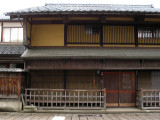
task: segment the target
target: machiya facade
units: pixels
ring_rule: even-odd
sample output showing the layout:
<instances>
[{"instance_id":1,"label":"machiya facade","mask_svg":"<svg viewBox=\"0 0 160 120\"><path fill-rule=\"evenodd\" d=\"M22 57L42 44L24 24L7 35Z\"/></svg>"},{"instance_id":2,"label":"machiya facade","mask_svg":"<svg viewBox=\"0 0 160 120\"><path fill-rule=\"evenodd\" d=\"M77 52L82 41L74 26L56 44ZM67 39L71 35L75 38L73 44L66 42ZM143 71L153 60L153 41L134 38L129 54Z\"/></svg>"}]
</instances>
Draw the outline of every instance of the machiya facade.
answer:
<instances>
[{"instance_id":1,"label":"machiya facade","mask_svg":"<svg viewBox=\"0 0 160 120\"><path fill-rule=\"evenodd\" d=\"M21 93L24 89L23 85L25 80L24 76L25 76L24 66L24 62L22 58L20 57L25 50L25 46L23 44L23 28L21 23L23 23L23 22L22 18L21 20L16 19L12 20L7 16L1 15L0 18L0 111L3 110L13 111L16 110L21 110L22 107L20 99Z\"/></svg>"},{"instance_id":2,"label":"machiya facade","mask_svg":"<svg viewBox=\"0 0 160 120\"><path fill-rule=\"evenodd\" d=\"M156 9L149 5L99 5L93 4L89 5L81 4L46 4L45 6L26 9L14 12L6 13L12 18L23 18L24 42L26 50L21 57L24 61L25 66L24 70L27 71L27 78L25 82L25 92L21 92L24 96L23 101L23 105L34 105L40 108L63 109L61 108L94 109L102 109L110 107L138 107L145 109L151 108L156 109L160 107L160 9Z\"/></svg>"}]
</instances>

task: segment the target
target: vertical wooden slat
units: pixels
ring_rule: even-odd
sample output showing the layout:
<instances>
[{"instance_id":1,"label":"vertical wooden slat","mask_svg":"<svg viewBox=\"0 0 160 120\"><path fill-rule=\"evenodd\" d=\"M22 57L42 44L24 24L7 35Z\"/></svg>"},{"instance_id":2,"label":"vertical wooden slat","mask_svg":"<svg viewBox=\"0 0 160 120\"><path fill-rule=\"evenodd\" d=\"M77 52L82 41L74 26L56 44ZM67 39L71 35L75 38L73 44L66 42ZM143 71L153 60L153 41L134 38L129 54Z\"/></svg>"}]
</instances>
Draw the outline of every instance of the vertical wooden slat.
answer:
<instances>
[{"instance_id":1,"label":"vertical wooden slat","mask_svg":"<svg viewBox=\"0 0 160 120\"><path fill-rule=\"evenodd\" d=\"M42 103L44 107L44 90L43 92L43 96Z\"/></svg>"},{"instance_id":2,"label":"vertical wooden slat","mask_svg":"<svg viewBox=\"0 0 160 120\"><path fill-rule=\"evenodd\" d=\"M51 107L53 107L53 91L51 91Z\"/></svg>"},{"instance_id":3,"label":"vertical wooden slat","mask_svg":"<svg viewBox=\"0 0 160 120\"><path fill-rule=\"evenodd\" d=\"M27 106L27 90L25 90L25 103Z\"/></svg>"},{"instance_id":4,"label":"vertical wooden slat","mask_svg":"<svg viewBox=\"0 0 160 120\"><path fill-rule=\"evenodd\" d=\"M31 105L31 94L32 96L31 92L33 91L30 91L29 98L29 105Z\"/></svg>"},{"instance_id":5,"label":"vertical wooden slat","mask_svg":"<svg viewBox=\"0 0 160 120\"><path fill-rule=\"evenodd\" d=\"M38 107L40 107L40 91L38 91Z\"/></svg>"},{"instance_id":6,"label":"vertical wooden slat","mask_svg":"<svg viewBox=\"0 0 160 120\"><path fill-rule=\"evenodd\" d=\"M35 104L35 92L37 91L34 91L34 106Z\"/></svg>"},{"instance_id":7,"label":"vertical wooden slat","mask_svg":"<svg viewBox=\"0 0 160 120\"><path fill-rule=\"evenodd\" d=\"M56 93L56 107L57 105L57 91Z\"/></svg>"},{"instance_id":8,"label":"vertical wooden slat","mask_svg":"<svg viewBox=\"0 0 160 120\"><path fill-rule=\"evenodd\" d=\"M79 104L80 94L78 90L78 92L78 107L79 109Z\"/></svg>"}]
</instances>

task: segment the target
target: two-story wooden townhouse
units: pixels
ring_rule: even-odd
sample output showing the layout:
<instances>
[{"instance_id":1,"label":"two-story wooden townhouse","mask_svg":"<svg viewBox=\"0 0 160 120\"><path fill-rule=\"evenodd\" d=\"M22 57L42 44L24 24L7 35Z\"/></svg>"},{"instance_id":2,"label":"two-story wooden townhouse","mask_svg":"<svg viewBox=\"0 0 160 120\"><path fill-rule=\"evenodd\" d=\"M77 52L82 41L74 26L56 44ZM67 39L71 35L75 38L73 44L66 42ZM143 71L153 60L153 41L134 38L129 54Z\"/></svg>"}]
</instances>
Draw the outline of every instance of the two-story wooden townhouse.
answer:
<instances>
[{"instance_id":1,"label":"two-story wooden townhouse","mask_svg":"<svg viewBox=\"0 0 160 120\"><path fill-rule=\"evenodd\" d=\"M155 8L151 5L123 5L101 4L46 4L45 6L35 7L7 13L12 18L23 18L24 22L23 26L24 30L24 44L26 45L27 49L21 57L25 60L25 70L28 70L28 78L25 96L25 102L28 106L32 104L40 108L64 108L71 107L80 109L81 108L117 107L136 106L140 106L143 108L160 108L160 92L157 90L160 89L160 9ZM147 90L149 91L142 91L142 88Z\"/></svg>"},{"instance_id":2,"label":"two-story wooden townhouse","mask_svg":"<svg viewBox=\"0 0 160 120\"><path fill-rule=\"evenodd\" d=\"M22 58L20 57L25 50L25 48L23 44L23 29L22 25L23 21L22 19L18 20L19 19L10 20L10 17L3 15L1 15L0 18L0 111L4 110L11 111L20 111L22 107L22 104L20 98L21 93L24 88L23 89L24 71L24 63Z\"/></svg>"}]
</instances>

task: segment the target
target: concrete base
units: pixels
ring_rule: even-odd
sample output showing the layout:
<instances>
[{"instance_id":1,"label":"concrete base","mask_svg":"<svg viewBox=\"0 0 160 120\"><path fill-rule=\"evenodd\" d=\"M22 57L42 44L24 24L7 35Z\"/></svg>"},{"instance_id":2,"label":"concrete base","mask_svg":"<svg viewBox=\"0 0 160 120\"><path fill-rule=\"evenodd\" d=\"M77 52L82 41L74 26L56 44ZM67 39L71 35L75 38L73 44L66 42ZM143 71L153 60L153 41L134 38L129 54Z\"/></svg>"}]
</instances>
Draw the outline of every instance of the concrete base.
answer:
<instances>
[{"instance_id":1,"label":"concrete base","mask_svg":"<svg viewBox=\"0 0 160 120\"><path fill-rule=\"evenodd\" d=\"M10 113L10 111L14 112L18 112L22 110L22 102L18 100L14 101L16 100L11 101L13 100L0 100L0 111L9 111Z\"/></svg>"},{"instance_id":2,"label":"concrete base","mask_svg":"<svg viewBox=\"0 0 160 120\"><path fill-rule=\"evenodd\" d=\"M37 107L35 106L24 106L23 109L24 112L33 112L37 111Z\"/></svg>"}]
</instances>

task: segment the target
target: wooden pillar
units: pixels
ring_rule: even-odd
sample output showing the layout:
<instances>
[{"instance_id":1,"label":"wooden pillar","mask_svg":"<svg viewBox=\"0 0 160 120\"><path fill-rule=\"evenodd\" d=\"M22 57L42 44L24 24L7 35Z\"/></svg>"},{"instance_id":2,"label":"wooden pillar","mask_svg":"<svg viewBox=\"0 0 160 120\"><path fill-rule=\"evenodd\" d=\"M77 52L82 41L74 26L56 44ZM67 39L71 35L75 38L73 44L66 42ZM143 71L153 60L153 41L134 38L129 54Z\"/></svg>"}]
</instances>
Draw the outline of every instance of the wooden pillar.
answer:
<instances>
[{"instance_id":1,"label":"wooden pillar","mask_svg":"<svg viewBox=\"0 0 160 120\"><path fill-rule=\"evenodd\" d=\"M24 45L28 45L27 42L27 18L25 16L23 19L23 33Z\"/></svg>"},{"instance_id":2,"label":"wooden pillar","mask_svg":"<svg viewBox=\"0 0 160 120\"><path fill-rule=\"evenodd\" d=\"M18 77L17 86L17 91L18 89L17 93L18 91L18 96L20 99L21 89L21 73L18 73Z\"/></svg>"},{"instance_id":3,"label":"wooden pillar","mask_svg":"<svg viewBox=\"0 0 160 120\"><path fill-rule=\"evenodd\" d=\"M3 42L3 21L1 24L1 42Z\"/></svg>"},{"instance_id":4,"label":"wooden pillar","mask_svg":"<svg viewBox=\"0 0 160 120\"><path fill-rule=\"evenodd\" d=\"M101 23L99 24L100 34L100 46L103 46L103 24Z\"/></svg>"},{"instance_id":5,"label":"wooden pillar","mask_svg":"<svg viewBox=\"0 0 160 120\"><path fill-rule=\"evenodd\" d=\"M134 26L134 30L135 42L135 46L138 46L138 26Z\"/></svg>"}]
</instances>

